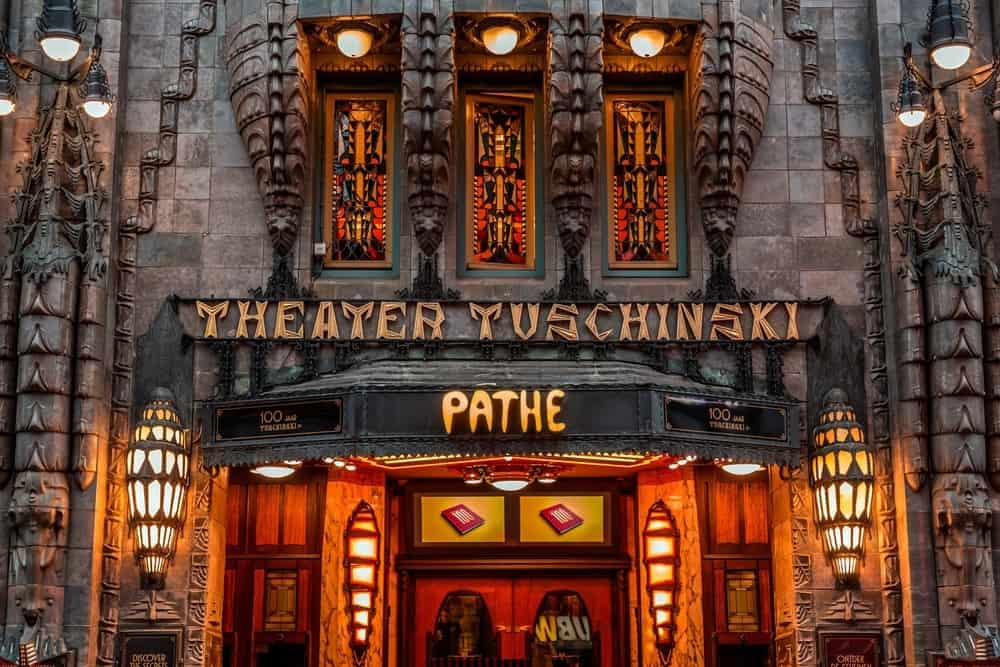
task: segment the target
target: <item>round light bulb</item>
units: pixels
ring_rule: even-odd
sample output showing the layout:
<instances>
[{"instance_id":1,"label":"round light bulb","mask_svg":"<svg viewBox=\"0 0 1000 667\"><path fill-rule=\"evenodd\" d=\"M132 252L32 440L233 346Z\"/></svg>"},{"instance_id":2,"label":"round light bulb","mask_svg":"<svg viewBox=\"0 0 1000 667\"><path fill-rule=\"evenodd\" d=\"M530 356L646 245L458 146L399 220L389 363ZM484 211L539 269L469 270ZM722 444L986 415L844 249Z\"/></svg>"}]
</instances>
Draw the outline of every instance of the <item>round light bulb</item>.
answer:
<instances>
[{"instance_id":1,"label":"round light bulb","mask_svg":"<svg viewBox=\"0 0 1000 667\"><path fill-rule=\"evenodd\" d=\"M90 118L99 119L106 117L111 111L111 103L104 100L86 100L83 104L84 111Z\"/></svg>"},{"instance_id":2,"label":"round light bulb","mask_svg":"<svg viewBox=\"0 0 1000 667\"><path fill-rule=\"evenodd\" d=\"M357 470L357 468L356 464L352 463L346 463L344 469L349 472L353 472Z\"/></svg>"},{"instance_id":3,"label":"round light bulb","mask_svg":"<svg viewBox=\"0 0 1000 667\"><path fill-rule=\"evenodd\" d=\"M539 477L537 481L541 484L554 484L558 479L554 476L542 476L544 477Z\"/></svg>"},{"instance_id":4,"label":"round light bulb","mask_svg":"<svg viewBox=\"0 0 1000 667\"><path fill-rule=\"evenodd\" d=\"M80 48L80 40L61 35L57 36L52 36L43 36L40 42L41 47L46 56L51 59L58 62L63 62L71 60L76 56Z\"/></svg>"},{"instance_id":5,"label":"round light bulb","mask_svg":"<svg viewBox=\"0 0 1000 667\"><path fill-rule=\"evenodd\" d=\"M479 485L483 481L481 477L473 477L471 476L464 479L464 483L471 485Z\"/></svg>"},{"instance_id":6,"label":"round light bulb","mask_svg":"<svg viewBox=\"0 0 1000 667\"><path fill-rule=\"evenodd\" d=\"M926 111L922 109L914 109L916 110L900 111L897 116L900 123L907 127L912 128L920 126L926 118Z\"/></svg>"},{"instance_id":7,"label":"round light bulb","mask_svg":"<svg viewBox=\"0 0 1000 667\"><path fill-rule=\"evenodd\" d=\"M252 468L252 472L263 477L271 479L282 479L288 477L294 473L295 469L289 466L283 465L263 465Z\"/></svg>"},{"instance_id":8,"label":"round light bulb","mask_svg":"<svg viewBox=\"0 0 1000 667\"><path fill-rule=\"evenodd\" d=\"M336 40L338 49L346 56L352 58L360 58L367 54L371 48L373 41L373 36L371 32L360 28L345 28L337 33Z\"/></svg>"},{"instance_id":9,"label":"round light bulb","mask_svg":"<svg viewBox=\"0 0 1000 667\"><path fill-rule=\"evenodd\" d=\"M0 101L0 116L5 116L10 115L14 111L16 106L14 101L8 98L2 98Z\"/></svg>"},{"instance_id":10,"label":"round light bulb","mask_svg":"<svg viewBox=\"0 0 1000 667\"><path fill-rule=\"evenodd\" d=\"M489 51L496 55L505 55L513 51L517 46L519 39L519 33L513 27L505 25L500 25L487 28L483 31L481 36L484 44Z\"/></svg>"},{"instance_id":11,"label":"round light bulb","mask_svg":"<svg viewBox=\"0 0 1000 667\"><path fill-rule=\"evenodd\" d=\"M342 459L336 458L338 459L334 459L333 463L335 467L339 468L343 468L346 466L346 462Z\"/></svg>"},{"instance_id":12,"label":"round light bulb","mask_svg":"<svg viewBox=\"0 0 1000 667\"><path fill-rule=\"evenodd\" d=\"M629 44L634 54L640 57L647 58L655 56L660 53L666 42L666 34L662 30L655 28L645 28L634 31L629 37Z\"/></svg>"},{"instance_id":13,"label":"round light bulb","mask_svg":"<svg viewBox=\"0 0 1000 667\"><path fill-rule=\"evenodd\" d=\"M505 492L516 492L525 488L530 484L530 480L516 479L503 479L489 482L493 487Z\"/></svg>"},{"instance_id":14,"label":"round light bulb","mask_svg":"<svg viewBox=\"0 0 1000 667\"><path fill-rule=\"evenodd\" d=\"M721 468L726 472L732 475L739 476L746 476L757 472L764 469L761 465L754 463L730 463L721 464Z\"/></svg>"},{"instance_id":15,"label":"round light bulb","mask_svg":"<svg viewBox=\"0 0 1000 667\"><path fill-rule=\"evenodd\" d=\"M971 56L971 47L967 44L956 43L954 44L944 44L936 48L931 52L930 57L938 67L947 70L954 70L960 68L966 64Z\"/></svg>"}]
</instances>

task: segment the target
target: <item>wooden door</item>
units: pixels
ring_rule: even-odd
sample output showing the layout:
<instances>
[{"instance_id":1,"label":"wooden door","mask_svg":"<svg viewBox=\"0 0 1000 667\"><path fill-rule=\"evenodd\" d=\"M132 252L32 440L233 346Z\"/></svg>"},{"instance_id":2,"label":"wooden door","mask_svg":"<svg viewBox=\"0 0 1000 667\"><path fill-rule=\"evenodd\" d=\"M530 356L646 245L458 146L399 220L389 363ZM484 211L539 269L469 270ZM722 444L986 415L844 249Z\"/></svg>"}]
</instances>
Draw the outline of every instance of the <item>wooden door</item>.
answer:
<instances>
[{"instance_id":1,"label":"wooden door","mask_svg":"<svg viewBox=\"0 0 1000 667\"><path fill-rule=\"evenodd\" d=\"M599 663L587 667L611 667L615 646L615 627L612 597L612 581L611 577L493 576L417 577L415 581L413 621L407 643L413 649L409 658L403 657L402 664L411 667L549 667L532 651L539 611L548 596L559 593L574 593L582 599L587 611L587 633L595 639L594 645ZM482 635L475 640L476 649L471 656L460 660L434 648L449 631L445 626L456 623L443 608L455 606L454 599L460 597L467 610L482 604L489 618L488 624L480 622L476 626ZM468 634L469 628L465 627L460 631Z\"/></svg>"}]
</instances>

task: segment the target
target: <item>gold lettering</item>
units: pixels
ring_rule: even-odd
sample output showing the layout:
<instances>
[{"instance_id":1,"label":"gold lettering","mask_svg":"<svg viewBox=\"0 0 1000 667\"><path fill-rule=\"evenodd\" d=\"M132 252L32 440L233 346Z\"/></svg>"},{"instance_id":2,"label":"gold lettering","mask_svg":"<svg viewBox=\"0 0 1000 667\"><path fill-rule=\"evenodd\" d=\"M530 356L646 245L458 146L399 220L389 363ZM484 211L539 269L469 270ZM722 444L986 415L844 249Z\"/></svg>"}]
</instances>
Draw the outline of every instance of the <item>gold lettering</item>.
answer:
<instances>
[{"instance_id":1,"label":"gold lettering","mask_svg":"<svg viewBox=\"0 0 1000 667\"><path fill-rule=\"evenodd\" d=\"M265 313L270 302L264 301L255 301L256 310L255 314L249 315L250 301L237 301L240 313L240 319L238 323L236 336L239 338L248 338L247 321L256 321L255 333L254 338L262 338L266 337Z\"/></svg>"},{"instance_id":2,"label":"gold lettering","mask_svg":"<svg viewBox=\"0 0 1000 667\"><path fill-rule=\"evenodd\" d=\"M318 306L315 323L312 331L311 338L316 339L322 338L329 339L335 339L339 338L339 331L333 302L327 301L321 301Z\"/></svg>"},{"instance_id":3,"label":"gold lettering","mask_svg":"<svg viewBox=\"0 0 1000 667\"><path fill-rule=\"evenodd\" d=\"M469 408L469 413L470 431L473 433L477 432L480 418L484 418L486 423L486 433L492 432L493 426L493 422L492 401L489 394L485 391L481 390L477 390L473 393Z\"/></svg>"},{"instance_id":4,"label":"gold lettering","mask_svg":"<svg viewBox=\"0 0 1000 667\"><path fill-rule=\"evenodd\" d=\"M701 340L703 328L703 314L704 304L687 304L679 303L678 308L676 330L676 334L675 338L679 340Z\"/></svg>"},{"instance_id":5,"label":"gold lettering","mask_svg":"<svg viewBox=\"0 0 1000 667\"><path fill-rule=\"evenodd\" d=\"M390 325L398 320L397 310L405 319L406 313L406 303L402 302L381 302L380 304L376 337L380 339L393 340L400 340L405 338L406 332L406 324L403 322L399 331L394 331L390 329Z\"/></svg>"},{"instance_id":6,"label":"gold lettering","mask_svg":"<svg viewBox=\"0 0 1000 667\"><path fill-rule=\"evenodd\" d=\"M497 391L493 396L494 398L501 401L502 408L501 411L501 433L508 433L509 409L511 402L517 400L518 396L514 391L506 390Z\"/></svg>"},{"instance_id":7,"label":"gold lettering","mask_svg":"<svg viewBox=\"0 0 1000 667\"><path fill-rule=\"evenodd\" d=\"M551 433L558 433L564 431L566 427L565 423L557 421L557 417L561 409L560 400L565 397L565 392L559 389L555 389L548 392L546 399L546 413L548 428Z\"/></svg>"},{"instance_id":8,"label":"gold lettering","mask_svg":"<svg viewBox=\"0 0 1000 667\"><path fill-rule=\"evenodd\" d=\"M665 340L669 339L668 326L669 303L657 303L656 308L658 312L659 322L657 334L657 340Z\"/></svg>"},{"instance_id":9,"label":"gold lettering","mask_svg":"<svg viewBox=\"0 0 1000 667\"><path fill-rule=\"evenodd\" d=\"M752 333L752 339L776 339L780 337L767 318L777 305L776 303L769 303L765 304L751 303L750 307L753 316Z\"/></svg>"},{"instance_id":10,"label":"gold lettering","mask_svg":"<svg viewBox=\"0 0 1000 667\"><path fill-rule=\"evenodd\" d=\"M346 302L341 303L345 317L352 318L351 339L364 339L364 320L370 319L373 313L374 307L374 302L368 302L359 306L355 306Z\"/></svg>"},{"instance_id":11,"label":"gold lettering","mask_svg":"<svg viewBox=\"0 0 1000 667\"><path fill-rule=\"evenodd\" d=\"M648 304L637 304L637 315L633 316L632 311L633 303L619 304L622 316L622 323L620 331L619 339L623 341L632 340L631 331L632 324L638 324L639 327L637 340L649 340L649 334L647 326L646 318L649 306Z\"/></svg>"},{"instance_id":12,"label":"gold lettering","mask_svg":"<svg viewBox=\"0 0 1000 667\"><path fill-rule=\"evenodd\" d=\"M443 339L442 326L445 320L445 314L443 309L439 303L435 302L418 302L416 306L416 311L414 321L413 333L415 339L420 340L425 339L424 326L429 327L431 331L430 340ZM433 319L427 317L424 313L425 309L434 312Z\"/></svg>"},{"instance_id":13,"label":"gold lettering","mask_svg":"<svg viewBox=\"0 0 1000 667\"><path fill-rule=\"evenodd\" d=\"M592 309L585 321L585 326L597 340L604 341L607 337L613 333L613 329L608 329L600 332L597 320L598 316L602 313L612 313L611 309L604 303L597 303Z\"/></svg>"},{"instance_id":14,"label":"gold lettering","mask_svg":"<svg viewBox=\"0 0 1000 667\"><path fill-rule=\"evenodd\" d=\"M740 317L743 312L741 304L723 304L721 303L716 305L711 317L712 325L710 331L709 340L718 340L718 334L721 334L732 340L742 340L744 339Z\"/></svg>"},{"instance_id":15,"label":"gold lettering","mask_svg":"<svg viewBox=\"0 0 1000 667\"><path fill-rule=\"evenodd\" d=\"M536 432L542 432L542 404L540 391L537 390L531 391L534 405L529 407L528 400L528 392L525 390L520 390L520 415L522 432L528 433L529 417L533 419Z\"/></svg>"},{"instance_id":16,"label":"gold lettering","mask_svg":"<svg viewBox=\"0 0 1000 667\"><path fill-rule=\"evenodd\" d=\"M304 317L305 310L303 301L279 301L277 308L277 312L275 321L274 338L302 339L304 335L304 325L302 324L296 329L289 329L287 325L291 323L295 320L295 310Z\"/></svg>"},{"instance_id":17,"label":"gold lettering","mask_svg":"<svg viewBox=\"0 0 1000 667\"><path fill-rule=\"evenodd\" d=\"M788 323L786 333L786 339L791 340L799 340L799 333L797 323L797 313L798 303L785 303L784 305L788 315Z\"/></svg>"},{"instance_id":18,"label":"gold lettering","mask_svg":"<svg viewBox=\"0 0 1000 667\"><path fill-rule=\"evenodd\" d=\"M222 301L213 306L199 300L196 304L197 313L201 318L206 319L203 335L206 338L216 338L218 334L217 326L218 320L226 317L229 309L229 301Z\"/></svg>"},{"instance_id":19,"label":"gold lettering","mask_svg":"<svg viewBox=\"0 0 1000 667\"><path fill-rule=\"evenodd\" d=\"M446 433L452 434L453 419L455 415L465 411L468 407L469 403L468 399L464 393L459 391L453 391L446 393L442 401L442 416Z\"/></svg>"},{"instance_id":20,"label":"gold lettering","mask_svg":"<svg viewBox=\"0 0 1000 667\"><path fill-rule=\"evenodd\" d=\"M547 318L547 325L546 340L553 340L555 336L559 336L567 340L574 341L578 340L578 334L576 322L576 318L579 314L578 307L574 304L569 305L563 304L553 304L550 308Z\"/></svg>"},{"instance_id":21,"label":"gold lettering","mask_svg":"<svg viewBox=\"0 0 1000 667\"><path fill-rule=\"evenodd\" d=\"M526 333L521 326L522 313L525 304L519 303L511 303L510 306L514 330L516 335L522 340L528 340L535 334L537 330L540 306L537 303L527 304L529 319L529 328Z\"/></svg>"},{"instance_id":22,"label":"gold lettering","mask_svg":"<svg viewBox=\"0 0 1000 667\"><path fill-rule=\"evenodd\" d=\"M482 306L476 303L469 303L470 313L471 319L480 321L480 340L493 340L492 324L490 320L496 320L500 318L502 307L502 303L498 302L486 307Z\"/></svg>"}]
</instances>

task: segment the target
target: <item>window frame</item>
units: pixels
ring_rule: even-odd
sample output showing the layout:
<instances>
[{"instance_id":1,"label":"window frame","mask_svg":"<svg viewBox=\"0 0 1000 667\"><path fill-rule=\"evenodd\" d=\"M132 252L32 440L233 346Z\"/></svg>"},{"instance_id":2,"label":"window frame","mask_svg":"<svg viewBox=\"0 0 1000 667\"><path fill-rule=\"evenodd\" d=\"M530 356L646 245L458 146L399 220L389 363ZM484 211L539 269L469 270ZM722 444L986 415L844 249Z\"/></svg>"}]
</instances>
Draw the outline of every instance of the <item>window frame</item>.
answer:
<instances>
[{"instance_id":1,"label":"window frame","mask_svg":"<svg viewBox=\"0 0 1000 667\"><path fill-rule=\"evenodd\" d=\"M602 278L648 277L689 277L689 247L687 214L686 155L685 128L687 123L682 86L678 85L646 86L629 89L619 85L609 87L605 90L600 154L603 202L599 217L600 223ZM614 260L612 225L613 219L613 205L612 184L614 173L611 154L613 143L613 103L620 99L641 101L648 100L665 100L667 126L664 138L667 150L677 158L669 163L668 177L673 181L672 200L669 211L674 221L676 264L672 266L650 266L641 269L644 263L635 263L636 268L630 268L628 262L618 262Z\"/></svg>"},{"instance_id":2,"label":"window frame","mask_svg":"<svg viewBox=\"0 0 1000 667\"><path fill-rule=\"evenodd\" d=\"M314 259L314 274L318 279L331 278L399 278L400 272L402 203L405 198L404 163L402 153L400 90L398 84L391 85L386 81L368 85L325 85L321 87L320 120L316 123L318 136L316 142L320 158L314 179L315 190L318 194L314 199L314 239L329 246L332 239L332 219L330 226L331 233L328 237L328 220L332 203L332 195L328 187L328 174L333 162L333 110L337 100L352 99L385 99L387 104L386 113L387 204L386 247L387 260L376 262L355 261L339 263L335 266L327 266L326 256Z\"/></svg>"},{"instance_id":3,"label":"window frame","mask_svg":"<svg viewBox=\"0 0 1000 667\"><path fill-rule=\"evenodd\" d=\"M460 120L457 124L457 145L462 147L457 153L460 178L456 179L456 240L457 252L456 273L459 278L517 278L540 279L545 277L544 231L547 195L544 176L546 172L546 156L544 136L544 103L542 89L531 85L516 85L510 90L502 90L498 86L471 82L459 88L458 105ZM471 262L472 248L472 232L467 216L471 213L473 193L473 156L474 144L470 136L473 125L472 106L476 100L492 98L497 100L524 99L530 112L525 114L526 175L525 179L529 186L528 199L528 210L531 233L525 235L528 260L525 267L518 267Z\"/></svg>"}]
</instances>

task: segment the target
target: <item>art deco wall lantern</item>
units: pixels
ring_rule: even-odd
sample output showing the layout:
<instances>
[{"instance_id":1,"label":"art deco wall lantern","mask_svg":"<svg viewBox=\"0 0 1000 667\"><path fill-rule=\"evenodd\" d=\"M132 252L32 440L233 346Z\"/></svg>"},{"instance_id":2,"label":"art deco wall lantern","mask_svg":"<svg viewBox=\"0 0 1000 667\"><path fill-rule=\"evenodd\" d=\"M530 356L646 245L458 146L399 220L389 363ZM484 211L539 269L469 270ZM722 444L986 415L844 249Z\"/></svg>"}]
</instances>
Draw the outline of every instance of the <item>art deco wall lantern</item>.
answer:
<instances>
[{"instance_id":1,"label":"art deco wall lantern","mask_svg":"<svg viewBox=\"0 0 1000 667\"><path fill-rule=\"evenodd\" d=\"M353 512L347 526L345 539L346 543L346 588L349 601L349 617L350 646L354 654L356 663L361 664L370 645L372 624L375 612L376 580L378 571L380 535L374 510L367 502L361 501Z\"/></svg>"},{"instance_id":2,"label":"art deco wall lantern","mask_svg":"<svg viewBox=\"0 0 1000 667\"><path fill-rule=\"evenodd\" d=\"M80 105L86 114L94 119L106 117L111 110L113 97L106 72L100 62L102 47L102 37L97 33L89 56L67 75L50 70L39 64L23 59L11 51L0 35L0 116L6 116L16 109L16 77L27 81L34 72L57 82L62 86L79 89ZM38 30L36 34L43 52L50 59L59 63L74 60L81 47L80 35L87 25L78 12L76 0L44 0L42 14L37 23Z\"/></svg>"},{"instance_id":3,"label":"art deco wall lantern","mask_svg":"<svg viewBox=\"0 0 1000 667\"><path fill-rule=\"evenodd\" d=\"M871 512L874 487L874 456L865 441L865 436L846 394L841 389L832 389L826 394L818 425L813 431L813 440L809 463L811 485L813 489L816 525L821 534L824 551L831 564L835 578L841 585L849 586L857 584L861 562L864 556L865 540L871 521Z\"/></svg>"},{"instance_id":4,"label":"art deco wall lantern","mask_svg":"<svg viewBox=\"0 0 1000 667\"><path fill-rule=\"evenodd\" d=\"M338 31L336 37L336 43L339 50L346 56L352 58L360 58L364 56L371 50L374 40L374 35L372 31L360 25L348 25Z\"/></svg>"},{"instance_id":5,"label":"art deco wall lantern","mask_svg":"<svg viewBox=\"0 0 1000 667\"><path fill-rule=\"evenodd\" d=\"M969 82L971 89L986 89L985 101L995 120L1000 124L1000 91L997 86L1000 73L1000 50L994 57L993 61L964 74L939 83L932 83L933 77L916 65L912 52L912 45L908 43L904 47L903 70L896 102L892 107L898 119L904 126L913 128L923 124L929 110L926 95L930 93L933 106L940 112L945 111L941 92L959 83ZM930 64L944 70L956 70L966 65L972 53L968 12L965 0L932 0L927 23L925 44L928 48Z\"/></svg>"},{"instance_id":6,"label":"art deco wall lantern","mask_svg":"<svg viewBox=\"0 0 1000 667\"><path fill-rule=\"evenodd\" d=\"M190 482L189 431L183 427L172 393L167 389L158 386L153 392L150 400L143 409L135 427L134 436L127 453L126 464L126 482L128 497L128 518L135 542L135 555L140 570L141 584L144 589L157 590L164 587L167 568L176 551L178 537L186 519L187 493Z\"/></svg>"},{"instance_id":7,"label":"art deco wall lantern","mask_svg":"<svg viewBox=\"0 0 1000 667\"><path fill-rule=\"evenodd\" d=\"M638 25L627 33L627 39L630 47L635 55L644 58L649 58L658 55L663 49L666 43L667 36L664 30L655 26L648 26Z\"/></svg>"},{"instance_id":8,"label":"art deco wall lantern","mask_svg":"<svg viewBox=\"0 0 1000 667\"><path fill-rule=\"evenodd\" d=\"M655 643L663 664L667 664L675 644L679 559L679 533L674 517L661 499L653 504L648 513L643 534L644 562L647 582L646 586L650 599L650 611L652 618Z\"/></svg>"}]
</instances>

